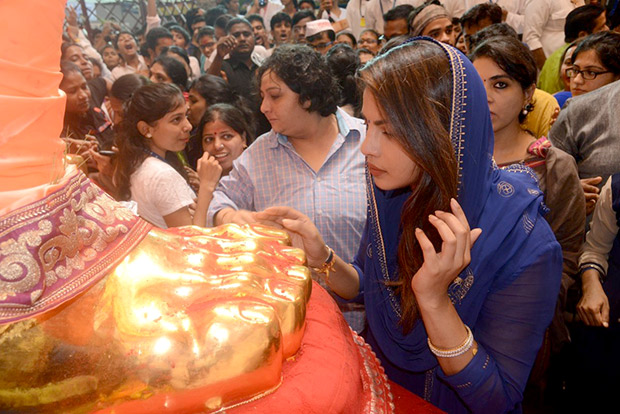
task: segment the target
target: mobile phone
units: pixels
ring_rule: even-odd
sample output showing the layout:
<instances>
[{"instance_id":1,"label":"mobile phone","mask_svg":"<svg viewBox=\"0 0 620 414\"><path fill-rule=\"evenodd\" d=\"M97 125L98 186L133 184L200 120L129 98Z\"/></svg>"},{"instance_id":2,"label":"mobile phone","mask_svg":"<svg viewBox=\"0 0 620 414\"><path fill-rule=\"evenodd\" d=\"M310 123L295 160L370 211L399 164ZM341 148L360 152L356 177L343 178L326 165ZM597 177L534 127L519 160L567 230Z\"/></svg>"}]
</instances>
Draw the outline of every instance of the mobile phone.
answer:
<instances>
[{"instance_id":1,"label":"mobile phone","mask_svg":"<svg viewBox=\"0 0 620 414\"><path fill-rule=\"evenodd\" d=\"M100 150L98 151L100 155L111 157L116 155L116 152L111 150Z\"/></svg>"}]
</instances>

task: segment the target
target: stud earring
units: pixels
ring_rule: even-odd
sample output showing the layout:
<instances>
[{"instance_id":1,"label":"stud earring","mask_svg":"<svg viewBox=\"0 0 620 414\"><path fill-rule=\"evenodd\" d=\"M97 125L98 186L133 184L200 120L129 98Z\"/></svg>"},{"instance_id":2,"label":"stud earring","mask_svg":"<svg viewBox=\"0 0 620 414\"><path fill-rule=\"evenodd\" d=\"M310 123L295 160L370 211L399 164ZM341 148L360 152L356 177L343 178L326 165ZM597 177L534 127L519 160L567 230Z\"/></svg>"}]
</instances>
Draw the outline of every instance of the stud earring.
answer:
<instances>
[{"instance_id":1,"label":"stud earring","mask_svg":"<svg viewBox=\"0 0 620 414\"><path fill-rule=\"evenodd\" d=\"M525 116L534 109L534 107L532 103L527 103L522 110L522 115Z\"/></svg>"},{"instance_id":2,"label":"stud earring","mask_svg":"<svg viewBox=\"0 0 620 414\"><path fill-rule=\"evenodd\" d=\"M150 133L146 133L145 137L148 139L151 139L152 138L152 134Z\"/></svg>"}]
</instances>

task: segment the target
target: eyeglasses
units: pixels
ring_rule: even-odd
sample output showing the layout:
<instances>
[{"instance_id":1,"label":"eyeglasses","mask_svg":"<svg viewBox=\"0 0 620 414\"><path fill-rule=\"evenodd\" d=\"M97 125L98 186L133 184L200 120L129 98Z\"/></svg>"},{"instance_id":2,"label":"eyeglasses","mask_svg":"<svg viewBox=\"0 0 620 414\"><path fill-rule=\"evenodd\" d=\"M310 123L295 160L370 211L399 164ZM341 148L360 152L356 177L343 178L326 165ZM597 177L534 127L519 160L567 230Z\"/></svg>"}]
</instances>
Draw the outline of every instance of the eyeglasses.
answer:
<instances>
[{"instance_id":1,"label":"eyeglasses","mask_svg":"<svg viewBox=\"0 0 620 414\"><path fill-rule=\"evenodd\" d=\"M608 73L610 73L610 71L602 71L598 72L590 70L581 70L574 68L568 68L565 72L566 76L570 78L574 78L579 74L581 74L584 80L591 80L595 79L598 75Z\"/></svg>"},{"instance_id":2,"label":"eyeglasses","mask_svg":"<svg viewBox=\"0 0 620 414\"><path fill-rule=\"evenodd\" d=\"M332 42L329 42L325 43L311 44L312 48L316 50L319 50L324 49L332 45L334 43Z\"/></svg>"}]
</instances>

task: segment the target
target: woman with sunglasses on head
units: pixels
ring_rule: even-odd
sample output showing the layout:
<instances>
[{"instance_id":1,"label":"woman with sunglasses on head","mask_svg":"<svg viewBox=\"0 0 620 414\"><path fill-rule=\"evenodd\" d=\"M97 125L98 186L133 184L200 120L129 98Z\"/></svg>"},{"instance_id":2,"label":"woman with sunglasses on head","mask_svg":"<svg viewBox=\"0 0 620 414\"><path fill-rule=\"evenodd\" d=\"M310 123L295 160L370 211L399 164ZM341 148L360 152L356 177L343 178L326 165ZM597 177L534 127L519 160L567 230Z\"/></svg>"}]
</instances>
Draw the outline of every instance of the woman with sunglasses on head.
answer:
<instances>
[{"instance_id":1,"label":"woman with sunglasses on head","mask_svg":"<svg viewBox=\"0 0 620 414\"><path fill-rule=\"evenodd\" d=\"M154 83L166 83L173 84L180 88L184 93L187 91L188 73L184 65L179 60L169 56L163 56L163 55L156 58L150 69L150 80Z\"/></svg>"},{"instance_id":2,"label":"woman with sunglasses on head","mask_svg":"<svg viewBox=\"0 0 620 414\"><path fill-rule=\"evenodd\" d=\"M359 73L363 85L363 112L368 128L361 149L367 160L368 217L357 256L352 265L339 258L324 242L310 218L288 207L274 207L254 215L258 219L278 223L293 235L293 244L305 249L309 265L325 276L326 283L344 300L364 300L367 317L366 339L381 361L389 378L449 413L500 413L520 410L523 391L546 328L552 317L561 277L561 249L543 216L542 195L528 169L506 171L496 167L492 161L493 134L484 87L471 63L456 48L422 38L394 48L367 64Z\"/></svg>"},{"instance_id":3,"label":"woman with sunglasses on head","mask_svg":"<svg viewBox=\"0 0 620 414\"><path fill-rule=\"evenodd\" d=\"M185 49L179 47L179 46L174 45L169 47L164 47L161 52L160 56L168 56L173 58L179 61L185 68L187 73L188 79L188 83L193 82L200 74L200 65L198 61L195 57L189 55Z\"/></svg>"}]
</instances>

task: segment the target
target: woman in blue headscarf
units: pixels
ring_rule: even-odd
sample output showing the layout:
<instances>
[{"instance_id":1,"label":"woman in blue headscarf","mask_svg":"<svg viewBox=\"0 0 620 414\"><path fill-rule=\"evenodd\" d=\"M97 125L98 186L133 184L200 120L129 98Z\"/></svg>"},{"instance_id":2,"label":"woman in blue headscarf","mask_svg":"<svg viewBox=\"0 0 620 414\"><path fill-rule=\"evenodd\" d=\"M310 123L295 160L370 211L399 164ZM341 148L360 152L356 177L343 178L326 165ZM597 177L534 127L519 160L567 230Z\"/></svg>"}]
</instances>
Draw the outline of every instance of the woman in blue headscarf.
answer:
<instances>
[{"instance_id":1,"label":"woman in blue headscarf","mask_svg":"<svg viewBox=\"0 0 620 414\"><path fill-rule=\"evenodd\" d=\"M305 249L309 264L325 275L330 288L344 299L364 301L367 314L366 338L382 362L389 378L448 412L519 412L524 388L544 332L551 319L558 292L562 268L561 249L544 218L542 195L531 169L517 166L501 171L492 160L493 135L484 86L470 62L456 49L428 39L418 39L393 49L369 63L359 72L364 89L363 110L368 130L362 149L368 164L368 219L358 254L352 266L342 261L327 247L308 218L286 207L276 207L257 214L257 219L279 223L291 232L293 243Z\"/></svg>"}]
</instances>

